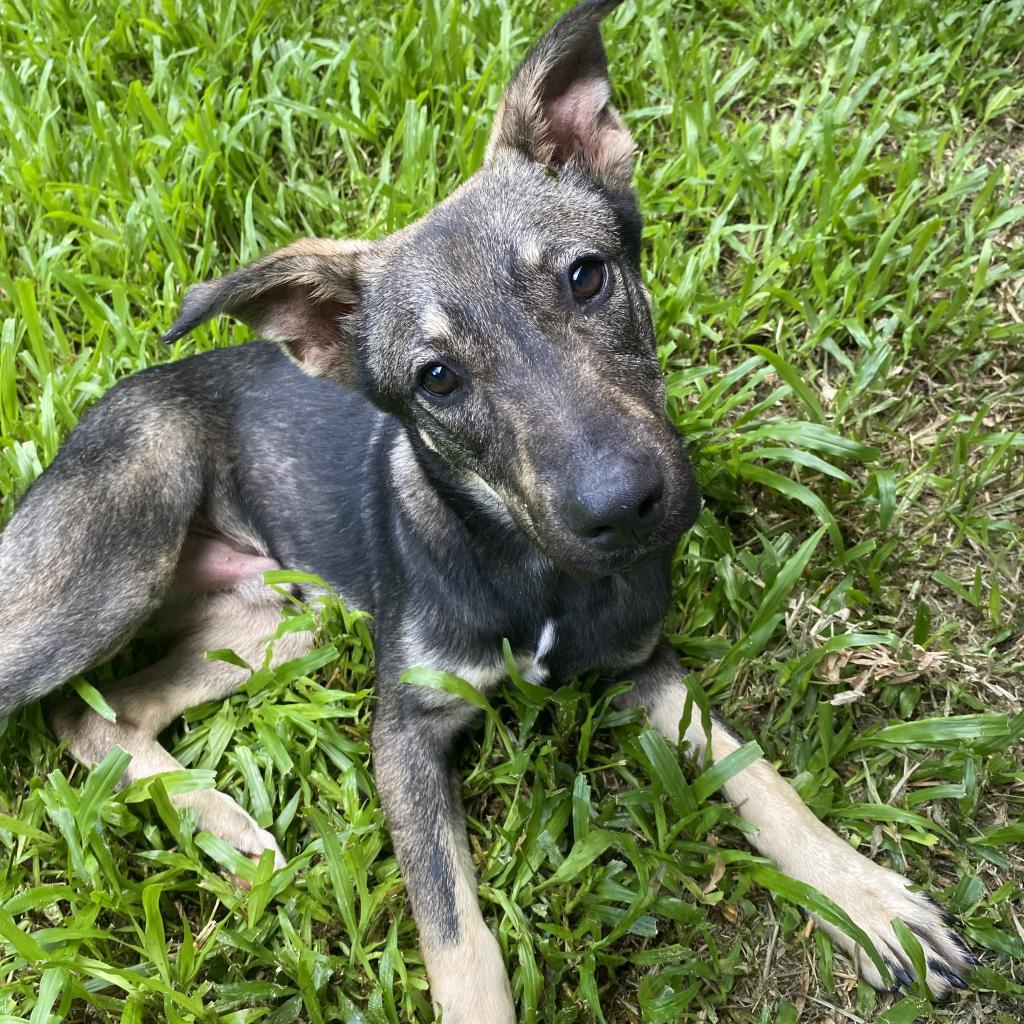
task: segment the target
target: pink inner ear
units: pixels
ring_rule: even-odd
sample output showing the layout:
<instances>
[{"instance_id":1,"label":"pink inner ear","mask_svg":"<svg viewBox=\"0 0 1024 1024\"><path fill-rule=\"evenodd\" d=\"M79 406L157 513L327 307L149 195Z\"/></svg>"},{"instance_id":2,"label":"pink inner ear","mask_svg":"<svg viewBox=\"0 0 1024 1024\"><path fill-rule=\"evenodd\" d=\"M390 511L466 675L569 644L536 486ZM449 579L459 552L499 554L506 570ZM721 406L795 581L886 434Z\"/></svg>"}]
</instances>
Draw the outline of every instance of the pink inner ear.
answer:
<instances>
[{"instance_id":1,"label":"pink inner ear","mask_svg":"<svg viewBox=\"0 0 1024 1024\"><path fill-rule=\"evenodd\" d=\"M327 376L346 383L353 371L351 341L343 321L355 311L355 304L332 298L317 298L312 288L303 284L278 286L265 293L255 303L247 320L255 326L266 339L283 344L297 363L313 376Z\"/></svg>"},{"instance_id":2,"label":"pink inner ear","mask_svg":"<svg viewBox=\"0 0 1024 1024\"><path fill-rule=\"evenodd\" d=\"M344 376L343 371L350 355L343 326L339 321L353 312L355 305L331 298L316 298L309 286L297 284L280 286L268 291L255 300L246 319L268 340L284 344L293 358L309 372L315 375Z\"/></svg>"},{"instance_id":3,"label":"pink inner ear","mask_svg":"<svg viewBox=\"0 0 1024 1024\"><path fill-rule=\"evenodd\" d=\"M610 98L610 86L605 78L591 78L574 81L565 92L545 103L544 110L548 131L548 140L554 147L553 159L558 163L565 163L573 154L578 152L590 158L592 163L601 164L600 153L603 142L600 124L600 116Z\"/></svg>"},{"instance_id":4,"label":"pink inner ear","mask_svg":"<svg viewBox=\"0 0 1024 1024\"><path fill-rule=\"evenodd\" d=\"M276 289L260 298L257 321L259 330L269 339L288 342L299 359L311 349L324 349L338 346L341 331L335 320L352 312L352 306L334 299L315 299L308 288L300 284Z\"/></svg>"}]
</instances>

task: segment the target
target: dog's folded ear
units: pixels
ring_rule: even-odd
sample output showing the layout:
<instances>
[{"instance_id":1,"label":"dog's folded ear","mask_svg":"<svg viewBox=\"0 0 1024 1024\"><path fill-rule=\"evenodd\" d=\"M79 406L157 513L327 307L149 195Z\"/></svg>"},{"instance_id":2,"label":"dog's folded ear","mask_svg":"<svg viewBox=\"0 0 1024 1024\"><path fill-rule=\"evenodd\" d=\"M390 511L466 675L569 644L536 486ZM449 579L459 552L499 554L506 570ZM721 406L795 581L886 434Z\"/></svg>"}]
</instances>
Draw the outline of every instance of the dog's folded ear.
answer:
<instances>
[{"instance_id":1,"label":"dog's folded ear","mask_svg":"<svg viewBox=\"0 0 1024 1024\"><path fill-rule=\"evenodd\" d=\"M622 0L583 0L559 19L537 43L514 74L504 94L496 116L485 160L488 164L499 158L503 150L517 151L534 160L558 168L573 163L615 190L629 188L633 170L634 142L615 109L609 104L610 86L606 56L598 24Z\"/></svg>"},{"instance_id":2,"label":"dog's folded ear","mask_svg":"<svg viewBox=\"0 0 1024 1024\"><path fill-rule=\"evenodd\" d=\"M176 341L215 315L226 313L255 328L265 339L277 342L308 373L350 384L355 380L355 352L362 284L373 243L307 238L272 253L217 280L197 284L188 290L180 315L162 339L166 342Z\"/></svg>"}]
</instances>

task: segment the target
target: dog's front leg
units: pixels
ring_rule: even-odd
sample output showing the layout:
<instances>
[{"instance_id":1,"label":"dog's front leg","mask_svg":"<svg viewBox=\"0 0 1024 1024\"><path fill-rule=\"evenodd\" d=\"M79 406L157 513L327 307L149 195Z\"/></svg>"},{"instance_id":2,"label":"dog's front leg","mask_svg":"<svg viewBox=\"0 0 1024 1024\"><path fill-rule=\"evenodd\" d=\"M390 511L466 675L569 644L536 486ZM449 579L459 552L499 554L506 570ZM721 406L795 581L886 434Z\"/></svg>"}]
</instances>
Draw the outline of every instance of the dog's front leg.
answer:
<instances>
[{"instance_id":1,"label":"dog's front leg","mask_svg":"<svg viewBox=\"0 0 1024 1024\"><path fill-rule=\"evenodd\" d=\"M915 972L890 923L899 917L918 937L927 959L927 983L934 995L945 996L954 988L964 987L963 976L976 962L956 933L949 928L950 918L925 895L909 891L908 879L865 858L818 820L794 790L763 757L728 781L722 789L742 817L759 829L748 839L758 852L774 860L782 872L817 889L844 910L870 937L898 983L909 984ZM683 672L675 652L664 643L645 666L633 673L635 688L616 700L619 706L644 706L652 726L669 741L677 742L687 693L682 680ZM884 987L882 977L866 954L845 934L819 919L818 924L845 950L866 980L877 988ZM724 722L713 715L710 740L712 760L720 760L740 746L740 741ZM697 750L703 753L708 741L696 711L683 736Z\"/></svg>"},{"instance_id":2,"label":"dog's front leg","mask_svg":"<svg viewBox=\"0 0 1024 1024\"><path fill-rule=\"evenodd\" d=\"M420 942L434 1004L442 1013L443 1024L514 1024L515 1014L510 986L499 945L485 923L477 901L475 874L468 844L459 778L453 764L457 742L467 723L466 708L455 708L442 696L400 684L379 681L380 700L374 717L373 740L374 776L420 934Z\"/></svg>"}]
</instances>

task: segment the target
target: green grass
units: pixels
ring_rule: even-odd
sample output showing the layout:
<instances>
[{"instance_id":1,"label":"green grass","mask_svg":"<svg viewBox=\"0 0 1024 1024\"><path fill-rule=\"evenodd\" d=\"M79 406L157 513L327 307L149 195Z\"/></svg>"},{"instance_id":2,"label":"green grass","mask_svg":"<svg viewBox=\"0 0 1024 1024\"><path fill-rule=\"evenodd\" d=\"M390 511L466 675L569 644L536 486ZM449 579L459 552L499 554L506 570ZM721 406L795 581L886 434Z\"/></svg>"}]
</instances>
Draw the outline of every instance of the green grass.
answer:
<instances>
[{"instance_id":1,"label":"green grass","mask_svg":"<svg viewBox=\"0 0 1024 1024\"><path fill-rule=\"evenodd\" d=\"M753 884L758 867L730 813L686 767L687 785L653 771L651 733L582 682L539 697L509 684L465 755L466 797L485 913L507 953L524 1022L1017 1021L1024 987L1022 709L1024 361L1024 4L1019 0L694 0L646 0L617 11L606 27L617 97L643 152L636 181L647 214L646 253L673 413L693 444L708 506L678 551L675 603L666 628L697 683L791 777L815 811L856 845L939 895L983 959L975 992L941 1007L872 993L787 900ZM554 12L545 4L335 2L164 4L0 0L0 521L92 401L122 374L247 335L223 322L168 351L158 343L186 287L304 234L378 236L420 215L479 164L496 100L513 64ZM166 738L189 772L115 793L121 759L87 774L53 743L39 708L25 709L1 727L0 1022L374 1022L430 1019L422 963L367 764L373 657L365 621L334 606L318 610L326 654L257 677L236 699L195 709ZM168 789L216 782L274 830L291 862L281 874L252 867L169 810ZM256 872L250 893L228 882L228 870ZM89 677L99 686L127 665L130 655Z\"/></svg>"}]
</instances>

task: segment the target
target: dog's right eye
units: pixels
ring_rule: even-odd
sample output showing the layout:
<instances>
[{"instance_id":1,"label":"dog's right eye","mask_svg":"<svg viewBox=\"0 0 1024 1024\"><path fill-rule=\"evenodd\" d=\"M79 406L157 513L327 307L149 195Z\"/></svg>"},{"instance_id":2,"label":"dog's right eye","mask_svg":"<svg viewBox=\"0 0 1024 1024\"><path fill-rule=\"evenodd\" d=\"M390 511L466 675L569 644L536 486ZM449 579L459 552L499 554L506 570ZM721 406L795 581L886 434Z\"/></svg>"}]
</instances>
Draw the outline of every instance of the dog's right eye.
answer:
<instances>
[{"instance_id":1,"label":"dog's right eye","mask_svg":"<svg viewBox=\"0 0 1024 1024\"><path fill-rule=\"evenodd\" d=\"M595 257L576 260L568 270L570 287L573 297L577 304L583 305L598 294L603 289L607 279L607 269L604 261Z\"/></svg>"},{"instance_id":2,"label":"dog's right eye","mask_svg":"<svg viewBox=\"0 0 1024 1024\"><path fill-rule=\"evenodd\" d=\"M429 394L436 397L443 397L452 393L462 384L456 373L442 363L431 363L421 370L419 380L420 386Z\"/></svg>"}]
</instances>

